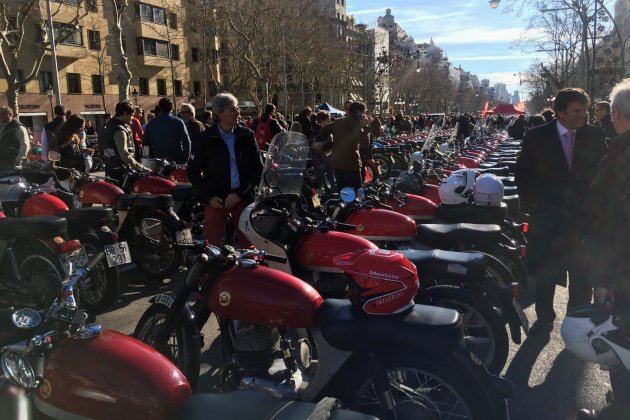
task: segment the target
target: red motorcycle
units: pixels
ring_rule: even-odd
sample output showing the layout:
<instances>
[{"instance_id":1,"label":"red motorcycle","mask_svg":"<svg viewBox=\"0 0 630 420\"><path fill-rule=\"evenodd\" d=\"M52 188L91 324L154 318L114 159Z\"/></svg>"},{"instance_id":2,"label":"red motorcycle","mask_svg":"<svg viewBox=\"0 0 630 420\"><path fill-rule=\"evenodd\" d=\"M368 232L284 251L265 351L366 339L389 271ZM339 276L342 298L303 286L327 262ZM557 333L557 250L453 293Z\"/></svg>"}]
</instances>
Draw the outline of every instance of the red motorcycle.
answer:
<instances>
[{"instance_id":1,"label":"red motorcycle","mask_svg":"<svg viewBox=\"0 0 630 420\"><path fill-rule=\"evenodd\" d=\"M200 330L212 314L217 315L228 363L220 368L217 387L221 391L230 391L238 388L260 390L286 400L314 401L320 395L334 395L357 411L385 418L408 416L415 418L451 416L472 419L506 419L504 398L509 391L504 381L490 375L484 367L462 349L461 316L454 310L413 304L418 285L418 278L414 268L402 255L388 251L365 249L336 257L333 263L337 270L346 272L352 279L351 300L323 299L315 289L296 277L264 266L266 260L283 264L284 258L267 255L264 251L242 250L239 255L229 248L206 247L192 267L176 296L158 295L138 323L134 335L167 355L186 375L193 387L198 377L201 342Z\"/></svg>"},{"instance_id":2,"label":"red motorcycle","mask_svg":"<svg viewBox=\"0 0 630 420\"><path fill-rule=\"evenodd\" d=\"M120 239L129 243L131 257L140 271L150 278L161 279L174 273L183 265L184 252L192 243L192 233L186 222L178 217L174 210L175 202L170 193L158 194L146 192L127 194L120 188L114 184L114 180L109 178L100 178L74 170L69 170L69 189L75 196L79 206L99 205L114 209L118 218L118 228L116 232ZM164 182L173 184L164 178L156 178L160 183L151 191L159 191Z\"/></svg>"},{"instance_id":3,"label":"red motorcycle","mask_svg":"<svg viewBox=\"0 0 630 420\"><path fill-rule=\"evenodd\" d=\"M21 182L5 178L0 181L4 188L4 193L0 192L0 196L12 217L57 216L67 219L69 237L80 240L81 246L77 249L61 256L59 263L48 268L61 279L67 272L70 263L79 266L85 265L90 256L101 250L108 252L108 259L98 266L89 280L81 284L77 292L81 306L94 314L101 313L110 307L117 298L119 285L118 265L132 262L126 241L119 242L109 228L113 221L112 209L102 207L92 208L69 209L67 203L73 201L64 192L44 186L54 175L53 167L51 162L38 161L25 163L19 176ZM60 197L66 198L64 202Z\"/></svg>"}]
</instances>

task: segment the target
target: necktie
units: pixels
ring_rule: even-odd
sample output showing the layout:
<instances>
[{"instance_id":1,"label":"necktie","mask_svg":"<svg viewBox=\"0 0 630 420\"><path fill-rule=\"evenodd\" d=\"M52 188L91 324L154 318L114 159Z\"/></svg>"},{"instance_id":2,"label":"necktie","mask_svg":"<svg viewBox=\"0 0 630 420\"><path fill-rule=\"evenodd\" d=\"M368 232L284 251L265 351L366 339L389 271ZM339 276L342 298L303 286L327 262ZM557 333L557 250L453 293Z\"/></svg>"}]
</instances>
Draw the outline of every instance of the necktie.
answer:
<instances>
[{"instance_id":1,"label":"necktie","mask_svg":"<svg viewBox=\"0 0 630 420\"><path fill-rule=\"evenodd\" d=\"M574 133L570 130L565 133L566 142L565 140L564 151L565 157L567 161L567 164L571 170L572 164L573 153L574 147Z\"/></svg>"}]
</instances>

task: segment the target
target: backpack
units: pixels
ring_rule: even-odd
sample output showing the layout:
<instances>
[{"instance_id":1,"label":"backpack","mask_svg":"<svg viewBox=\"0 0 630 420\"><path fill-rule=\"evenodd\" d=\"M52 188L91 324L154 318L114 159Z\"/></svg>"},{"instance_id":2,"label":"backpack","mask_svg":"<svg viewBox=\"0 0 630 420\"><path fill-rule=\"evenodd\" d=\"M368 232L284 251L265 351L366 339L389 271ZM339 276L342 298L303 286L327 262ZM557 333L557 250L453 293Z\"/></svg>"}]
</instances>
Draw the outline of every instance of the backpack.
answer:
<instances>
[{"instance_id":1,"label":"backpack","mask_svg":"<svg viewBox=\"0 0 630 420\"><path fill-rule=\"evenodd\" d=\"M271 117L268 117L266 121L263 121L261 116L258 120L258 124L256 128L255 135L260 150L267 150L267 146L271 141L272 137L271 136L271 132L270 123L272 119Z\"/></svg>"}]
</instances>

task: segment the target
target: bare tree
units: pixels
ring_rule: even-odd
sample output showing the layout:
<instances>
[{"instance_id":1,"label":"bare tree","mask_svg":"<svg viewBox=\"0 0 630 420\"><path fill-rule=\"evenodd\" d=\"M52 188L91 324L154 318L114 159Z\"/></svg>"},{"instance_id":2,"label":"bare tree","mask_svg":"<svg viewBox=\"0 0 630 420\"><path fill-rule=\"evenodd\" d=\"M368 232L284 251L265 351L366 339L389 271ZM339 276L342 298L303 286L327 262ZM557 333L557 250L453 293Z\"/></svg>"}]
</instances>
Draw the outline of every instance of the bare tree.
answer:
<instances>
[{"instance_id":1,"label":"bare tree","mask_svg":"<svg viewBox=\"0 0 630 420\"><path fill-rule=\"evenodd\" d=\"M108 0L103 5L108 5L111 9L107 11L107 15L111 16L109 23L109 33L111 44L112 65L116 70L116 79L118 83L119 91L119 101L127 100L129 92L130 83L132 76L128 57L124 43L123 30L122 28L125 21L126 16L125 12L128 6L128 0Z\"/></svg>"},{"instance_id":2,"label":"bare tree","mask_svg":"<svg viewBox=\"0 0 630 420\"><path fill-rule=\"evenodd\" d=\"M8 82L7 101L17 114L19 113L18 100L18 90L37 77L46 52L50 50L50 40L48 35L46 13L41 9L39 0L0 0L0 73ZM76 6L76 11L69 23L57 28L57 42L61 43L74 32L74 28L87 13L87 8L82 7L83 0L68 2L70 6ZM65 4L63 0L56 5L52 14L53 19ZM26 69L23 75L19 78L19 73L21 69Z\"/></svg>"}]
</instances>

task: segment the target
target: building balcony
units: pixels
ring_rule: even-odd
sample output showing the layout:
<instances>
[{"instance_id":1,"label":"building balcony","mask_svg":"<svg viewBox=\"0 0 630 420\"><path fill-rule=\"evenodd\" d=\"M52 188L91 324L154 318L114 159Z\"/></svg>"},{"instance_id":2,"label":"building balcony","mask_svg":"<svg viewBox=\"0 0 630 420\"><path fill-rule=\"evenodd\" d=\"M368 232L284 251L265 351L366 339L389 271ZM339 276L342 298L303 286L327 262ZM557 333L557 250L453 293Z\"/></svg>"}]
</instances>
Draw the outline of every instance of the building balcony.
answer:
<instances>
[{"instance_id":1,"label":"building balcony","mask_svg":"<svg viewBox=\"0 0 630 420\"><path fill-rule=\"evenodd\" d=\"M170 59L166 57L147 55L138 55L137 60L138 64L148 67L162 68L166 68L170 67Z\"/></svg>"},{"instance_id":2,"label":"building balcony","mask_svg":"<svg viewBox=\"0 0 630 420\"><path fill-rule=\"evenodd\" d=\"M68 59L72 61L75 61L88 58L88 52L86 47L81 45L56 44L55 47L56 51L56 55L58 59ZM47 50L46 55L50 56L51 52Z\"/></svg>"}]
</instances>

